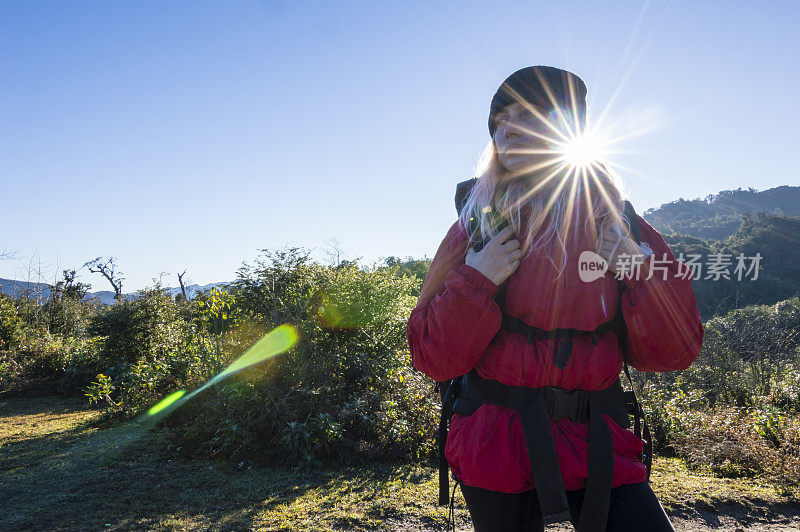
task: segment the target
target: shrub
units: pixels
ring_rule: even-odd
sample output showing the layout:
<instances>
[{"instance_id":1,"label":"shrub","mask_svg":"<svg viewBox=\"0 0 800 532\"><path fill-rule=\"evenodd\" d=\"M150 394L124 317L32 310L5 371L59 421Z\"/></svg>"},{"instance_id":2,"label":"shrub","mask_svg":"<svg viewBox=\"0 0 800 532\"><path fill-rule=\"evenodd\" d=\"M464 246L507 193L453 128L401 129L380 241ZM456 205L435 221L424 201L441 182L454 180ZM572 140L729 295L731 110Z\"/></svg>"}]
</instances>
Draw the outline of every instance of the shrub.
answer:
<instances>
[{"instance_id":1,"label":"shrub","mask_svg":"<svg viewBox=\"0 0 800 532\"><path fill-rule=\"evenodd\" d=\"M111 397L112 392L117 388L112 384L112 379L104 374L98 374L95 381L85 389L84 393L88 398L91 404L102 402L105 405L108 413L109 406L110 407L118 406Z\"/></svg>"},{"instance_id":2,"label":"shrub","mask_svg":"<svg viewBox=\"0 0 800 532\"><path fill-rule=\"evenodd\" d=\"M754 405L753 397L767 396L771 394L773 385L785 379L791 380L800 359L800 301L796 297L771 306L755 305L735 310L706 322L704 344L698 359L682 376L687 386L710 393L722 403L744 407Z\"/></svg>"},{"instance_id":3,"label":"shrub","mask_svg":"<svg viewBox=\"0 0 800 532\"><path fill-rule=\"evenodd\" d=\"M0 353L0 362L6 370L0 374L0 383L5 391L21 393L35 390L62 393L74 393L80 391L99 370L101 365L98 361L99 346L101 342L96 339L75 338L52 335L44 331L33 331L27 329L18 348L11 352Z\"/></svg>"},{"instance_id":4,"label":"shrub","mask_svg":"<svg viewBox=\"0 0 800 532\"><path fill-rule=\"evenodd\" d=\"M196 333L195 329L164 289L157 286L151 289L140 291L135 300L123 300L105 309L93 318L88 330L102 339L102 348L98 356L100 369L117 383L114 401L125 414L134 414L157 400L170 389L195 384L207 376L206 347Z\"/></svg>"},{"instance_id":5,"label":"shrub","mask_svg":"<svg viewBox=\"0 0 800 532\"><path fill-rule=\"evenodd\" d=\"M20 316L12 299L4 294L0 294L0 351L16 349L22 340L23 334L24 321Z\"/></svg>"},{"instance_id":6,"label":"shrub","mask_svg":"<svg viewBox=\"0 0 800 532\"><path fill-rule=\"evenodd\" d=\"M431 385L420 373L409 370L405 330L408 315L415 302L420 280L388 268L360 268L349 262L336 267L322 266L311 261L307 252L297 249L266 251L251 265L243 265L236 280L227 290L234 300L227 312L236 312L240 323L227 332L222 355L229 364L270 328L288 322L298 329L301 341L288 352L243 372L226 384L203 393L169 420L182 448L204 450L212 455L268 463L311 465L330 459L349 460L384 458L426 459L432 455L437 409Z\"/></svg>"},{"instance_id":7,"label":"shrub","mask_svg":"<svg viewBox=\"0 0 800 532\"><path fill-rule=\"evenodd\" d=\"M42 305L42 315L46 321L47 329L50 333L62 336L81 337L85 335L89 321L96 310L95 304L78 300L59 293L54 292L49 300Z\"/></svg>"},{"instance_id":8,"label":"shrub","mask_svg":"<svg viewBox=\"0 0 800 532\"><path fill-rule=\"evenodd\" d=\"M758 456L764 452L767 443L757 435L737 409L726 408L710 413L697 411L691 416L692 422L687 424L684 431L673 435L672 439L679 455L684 458L689 466L698 469L702 469L723 477L753 477L763 471Z\"/></svg>"},{"instance_id":9,"label":"shrub","mask_svg":"<svg viewBox=\"0 0 800 532\"><path fill-rule=\"evenodd\" d=\"M691 467L711 472L721 477L764 477L775 483L782 491L800 482L800 419L785 414L775 407L766 406L755 410L728 407L707 411L693 411L683 433L673 435L673 443L679 456L683 457Z\"/></svg>"},{"instance_id":10,"label":"shrub","mask_svg":"<svg viewBox=\"0 0 800 532\"><path fill-rule=\"evenodd\" d=\"M790 365L782 377L775 376L771 384L771 392L767 399L768 403L789 412L800 414L800 370L796 369L794 365Z\"/></svg>"}]
</instances>

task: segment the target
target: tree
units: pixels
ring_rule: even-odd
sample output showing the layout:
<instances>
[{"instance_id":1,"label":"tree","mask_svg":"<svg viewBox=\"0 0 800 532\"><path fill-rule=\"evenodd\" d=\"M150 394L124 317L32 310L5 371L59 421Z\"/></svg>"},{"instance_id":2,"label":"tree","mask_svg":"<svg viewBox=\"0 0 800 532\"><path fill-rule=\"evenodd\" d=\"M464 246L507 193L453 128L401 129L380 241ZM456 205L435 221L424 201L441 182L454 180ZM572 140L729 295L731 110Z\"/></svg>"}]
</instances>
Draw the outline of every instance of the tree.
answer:
<instances>
[{"instance_id":1,"label":"tree","mask_svg":"<svg viewBox=\"0 0 800 532\"><path fill-rule=\"evenodd\" d=\"M101 273L111 284L115 292L115 299L120 301L122 294L122 282L124 279L121 272L117 270L116 258L112 257L105 259L102 257L98 257L84 264L91 273Z\"/></svg>"},{"instance_id":2,"label":"tree","mask_svg":"<svg viewBox=\"0 0 800 532\"><path fill-rule=\"evenodd\" d=\"M83 299L91 288L90 284L75 282L76 270L63 270L63 281L58 281L55 285L51 285L52 296L58 297L62 296L79 301Z\"/></svg>"},{"instance_id":3,"label":"tree","mask_svg":"<svg viewBox=\"0 0 800 532\"><path fill-rule=\"evenodd\" d=\"M185 287L183 280L183 276L185 275L186 271L185 269L184 272L178 275L179 282L181 290L181 293L184 301L187 301L188 299Z\"/></svg>"},{"instance_id":4,"label":"tree","mask_svg":"<svg viewBox=\"0 0 800 532\"><path fill-rule=\"evenodd\" d=\"M75 281L76 270L63 270L63 280L57 282L53 285L49 285L50 289L49 298L42 306L48 329L50 333L68 336L82 335L86 327L88 316L91 312L91 307L81 303L91 286L87 284Z\"/></svg>"},{"instance_id":5,"label":"tree","mask_svg":"<svg viewBox=\"0 0 800 532\"><path fill-rule=\"evenodd\" d=\"M11 350L17 348L23 339L23 329L25 324L23 318L19 314L13 300L7 295L0 293L0 350Z\"/></svg>"},{"instance_id":6,"label":"tree","mask_svg":"<svg viewBox=\"0 0 800 532\"><path fill-rule=\"evenodd\" d=\"M392 256L384 258L384 263L386 267L393 270L400 275L407 275L418 279L423 282L431 265L432 260L426 257L422 259L418 259L408 256L403 259Z\"/></svg>"}]
</instances>

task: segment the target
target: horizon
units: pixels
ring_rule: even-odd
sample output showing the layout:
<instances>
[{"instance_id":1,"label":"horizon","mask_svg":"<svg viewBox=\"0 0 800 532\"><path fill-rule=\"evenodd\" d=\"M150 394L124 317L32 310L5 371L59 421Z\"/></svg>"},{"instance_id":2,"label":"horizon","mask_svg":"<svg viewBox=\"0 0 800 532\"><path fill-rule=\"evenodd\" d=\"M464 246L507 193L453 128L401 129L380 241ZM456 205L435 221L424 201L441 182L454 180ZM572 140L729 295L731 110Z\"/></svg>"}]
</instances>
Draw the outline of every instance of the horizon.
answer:
<instances>
[{"instance_id":1,"label":"horizon","mask_svg":"<svg viewBox=\"0 0 800 532\"><path fill-rule=\"evenodd\" d=\"M490 98L505 76L524 65L551 64L576 72L588 84L591 115L617 127L616 135L627 137L612 156L638 213L681 198L701 199L724 190L800 185L796 124L800 119L800 105L787 89L800 83L800 51L794 29L800 21L800 4L698 5L653 1L601 6L591 2L512 3L501 13L489 2L376 4L248 1L234 5L184 1L165 4L144 1L135 5L50 2L0 5L0 71L7 82L0 86L0 98L7 102L0 128L4 199L0 251L16 252L17 260L0 260L0 278L16 279L34 263L52 279L98 256L117 257L127 292L136 292L167 271L172 278L187 269L188 285L231 281L242 263L254 260L262 249L300 246L325 263L326 247L338 247L342 257L373 263L386 256L431 258L456 215L452 203L456 183L471 177L478 154L489 139L486 124ZM83 270L77 280L100 287L107 281ZM505 35L495 35L486 28L503 28Z\"/></svg>"},{"instance_id":2,"label":"horizon","mask_svg":"<svg viewBox=\"0 0 800 532\"><path fill-rule=\"evenodd\" d=\"M689 202L702 202L707 203L710 198L716 200L722 192L749 191L760 193L787 187L800 189L800 186L788 185L780 185L769 189L758 190L751 187L720 191L714 194L701 198L680 198L671 202L661 204L640 214L645 218L649 213L656 212L666 206L681 200ZM126 290L123 285L123 296L133 296L144 290L152 289L157 286L168 291L180 291L180 280L176 285L163 280L169 273L165 272L158 278L152 278L151 282L141 287L131 290ZM402 260L429 260L433 257L391 256L378 258L368 263L362 260L355 260L359 268L381 266L384 260L393 257ZM44 279L32 280L0 277L0 281L9 281L22 284L53 286L57 281L61 281L61 270L52 274L57 274L52 283ZM185 288L189 289L195 287L202 289L213 286L227 285L235 281L236 273L230 279L212 281L205 283L197 283L193 282L185 283ZM85 300L91 295L103 294L114 295L114 288L96 289L90 282L90 287ZM328 260L320 260L318 256L311 259L319 263L336 264L332 254L338 251L334 248L325 251ZM346 262L347 258L339 257ZM27 274L30 278L31 271ZM756 210L747 212L759 212Z\"/></svg>"}]
</instances>

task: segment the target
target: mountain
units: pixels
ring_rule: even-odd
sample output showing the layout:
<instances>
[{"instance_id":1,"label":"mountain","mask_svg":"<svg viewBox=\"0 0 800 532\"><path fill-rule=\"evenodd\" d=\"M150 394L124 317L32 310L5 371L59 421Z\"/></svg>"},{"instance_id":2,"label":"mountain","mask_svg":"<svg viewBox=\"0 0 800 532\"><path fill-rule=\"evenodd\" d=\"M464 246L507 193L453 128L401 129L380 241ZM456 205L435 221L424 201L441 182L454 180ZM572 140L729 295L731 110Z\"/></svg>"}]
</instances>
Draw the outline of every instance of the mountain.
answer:
<instances>
[{"instance_id":1,"label":"mountain","mask_svg":"<svg viewBox=\"0 0 800 532\"><path fill-rule=\"evenodd\" d=\"M692 284L700 313L704 320L716 315L723 314L733 309L755 304L770 305L800 294L800 246L797 239L800 234L800 218L759 213L755 216L745 215L734 235L722 241L708 241L680 234L666 234L665 239L676 257L687 263L692 256L697 257ZM758 276L754 272L736 271L742 256L741 265L748 269L756 262L758 266ZM725 276L716 272L725 271Z\"/></svg>"},{"instance_id":2,"label":"mountain","mask_svg":"<svg viewBox=\"0 0 800 532\"><path fill-rule=\"evenodd\" d=\"M800 187L786 185L762 191L751 188L747 189L726 190L714 195L710 195L703 199L686 200L682 198L645 211L642 215L653 227L663 233L678 233L706 240L724 240L734 235L742 221L742 214L761 212L768 214L800 217Z\"/></svg>"},{"instance_id":3,"label":"mountain","mask_svg":"<svg viewBox=\"0 0 800 532\"><path fill-rule=\"evenodd\" d=\"M50 298L51 287L46 283L39 283L6 279L0 278L0 292L13 297L21 296L27 294L33 298L37 298L43 302ZM221 287L230 284L229 282L219 282L203 285L193 284L186 287L187 296L191 299L195 297L199 292L204 292L209 290L213 287ZM101 303L109 305L114 303L114 291L96 291L87 293L83 300L98 299ZM173 297L181 293L180 287L170 287L164 289ZM122 294L125 299L136 299L137 292Z\"/></svg>"}]
</instances>

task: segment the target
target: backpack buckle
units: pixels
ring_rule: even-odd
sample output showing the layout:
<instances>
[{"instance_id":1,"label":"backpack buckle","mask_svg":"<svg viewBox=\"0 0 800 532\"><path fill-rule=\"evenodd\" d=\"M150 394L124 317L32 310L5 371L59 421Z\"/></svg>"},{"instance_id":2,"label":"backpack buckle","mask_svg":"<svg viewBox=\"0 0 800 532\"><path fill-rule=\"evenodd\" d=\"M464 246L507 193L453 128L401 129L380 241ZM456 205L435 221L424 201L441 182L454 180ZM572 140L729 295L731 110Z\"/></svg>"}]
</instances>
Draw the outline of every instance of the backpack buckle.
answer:
<instances>
[{"instance_id":1,"label":"backpack buckle","mask_svg":"<svg viewBox=\"0 0 800 532\"><path fill-rule=\"evenodd\" d=\"M506 329L511 332L518 332L520 328L520 321L518 317L512 316L504 316L506 323Z\"/></svg>"},{"instance_id":2,"label":"backpack buckle","mask_svg":"<svg viewBox=\"0 0 800 532\"><path fill-rule=\"evenodd\" d=\"M580 390L572 391L567 391L556 388L545 388L544 395L548 413L551 419L556 420L567 417L574 421L582 422L587 420L589 416L589 406L588 393Z\"/></svg>"}]
</instances>

